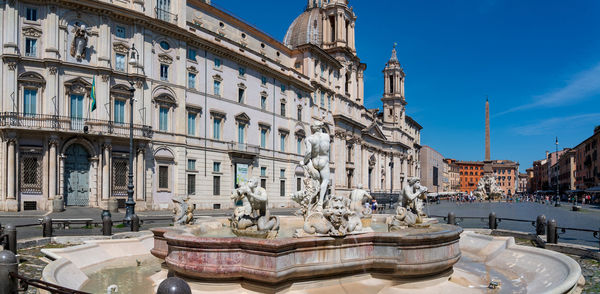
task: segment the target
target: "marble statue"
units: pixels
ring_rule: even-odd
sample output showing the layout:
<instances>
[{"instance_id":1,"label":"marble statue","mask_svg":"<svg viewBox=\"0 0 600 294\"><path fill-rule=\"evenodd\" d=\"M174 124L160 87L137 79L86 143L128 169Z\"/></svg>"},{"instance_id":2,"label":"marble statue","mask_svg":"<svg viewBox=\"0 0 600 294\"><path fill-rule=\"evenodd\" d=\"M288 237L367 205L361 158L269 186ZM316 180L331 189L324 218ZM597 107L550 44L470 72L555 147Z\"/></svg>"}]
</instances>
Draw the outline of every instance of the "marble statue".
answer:
<instances>
[{"instance_id":1,"label":"marble statue","mask_svg":"<svg viewBox=\"0 0 600 294\"><path fill-rule=\"evenodd\" d=\"M318 175L320 187L316 210L322 210L330 180L329 156L330 150L330 136L322 131L323 123L319 121L315 121L311 126L311 130L312 134L306 138L306 153L302 165L306 165L309 175L313 178L317 178Z\"/></svg>"},{"instance_id":2,"label":"marble statue","mask_svg":"<svg viewBox=\"0 0 600 294\"><path fill-rule=\"evenodd\" d=\"M362 223L359 216L349 208L350 204L348 198L341 196L332 196L329 200L325 209L321 212L314 212L308 216L304 224L304 232L308 234L316 234L334 236L338 237L347 235L349 233L362 231Z\"/></svg>"},{"instance_id":3,"label":"marble statue","mask_svg":"<svg viewBox=\"0 0 600 294\"><path fill-rule=\"evenodd\" d=\"M473 191L473 195L481 199L481 200L485 200L499 196L502 194L502 190L497 185L495 177L493 175L485 174L479 181L476 190Z\"/></svg>"},{"instance_id":4,"label":"marble statue","mask_svg":"<svg viewBox=\"0 0 600 294\"><path fill-rule=\"evenodd\" d=\"M406 186L402 190L398 203L395 215L387 220L388 227L389 231L396 231L406 227L413 226L423 223L423 218L427 216L423 211L423 205L422 198L426 196L427 188L420 185L420 178L409 178Z\"/></svg>"},{"instance_id":5,"label":"marble statue","mask_svg":"<svg viewBox=\"0 0 600 294\"><path fill-rule=\"evenodd\" d=\"M83 24L79 25L75 24L72 31L73 35L73 40L71 45L70 52L71 56L79 60L86 58L86 53L88 40L88 36L90 35L89 29Z\"/></svg>"},{"instance_id":6,"label":"marble statue","mask_svg":"<svg viewBox=\"0 0 600 294\"><path fill-rule=\"evenodd\" d=\"M373 198L365 189L364 191L362 184L358 184L357 189L352 190L350 197L350 207L360 218L371 216L372 212L370 205L365 206L365 203L369 203Z\"/></svg>"},{"instance_id":7,"label":"marble statue","mask_svg":"<svg viewBox=\"0 0 600 294\"><path fill-rule=\"evenodd\" d=\"M190 224L194 221L193 210L193 206L189 205L188 200L189 202L189 197L184 199L182 198L173 198L174 207L173 211L174 215L173 220L175 225L185 225Z\"/></svg>"},{"instance_id":8,"label":"marble statue","mask_svg":"<svg viewBox=\"0 0 600 294\"><path fill-rule=\"evenodd\" d=\"M279 229L279 218L276 216L270 216L270 212L268 208L268 197L265 189L258 186L258 179L252 178L247 183L243 183L240 187L234 190L231 197L235 202L242 201L242 206L235 208L234 213L231 219L231 226L234 233L239 236L248 236L264 238L275 238Z\"/></svg>"}]
</instances>

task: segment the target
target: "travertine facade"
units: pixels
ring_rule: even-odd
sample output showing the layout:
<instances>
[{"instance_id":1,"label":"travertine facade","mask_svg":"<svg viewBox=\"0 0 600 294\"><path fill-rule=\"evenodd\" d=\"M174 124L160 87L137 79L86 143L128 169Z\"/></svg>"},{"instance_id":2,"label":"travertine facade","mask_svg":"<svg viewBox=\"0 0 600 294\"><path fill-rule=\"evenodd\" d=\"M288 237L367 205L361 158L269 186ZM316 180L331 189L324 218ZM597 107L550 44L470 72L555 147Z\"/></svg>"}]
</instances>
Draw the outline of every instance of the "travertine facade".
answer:
<instances>
[{"instance_id":1,"label":"travertine facade","mask_svg":"<svg viewBox=\"0 0 600 294\"><path fill-rule=\"evenodd\" d=\"M1 210L50 209L54 198L63 197L67 205L106 207L109 198L125 199L126 195L131 90L135 90L133 108L135 148L134 168L136 209L163 209L171 206L173 197L190 197L190 203L199 208L226 208L234 205L228 196L237 181L256 176L267 190L272 207L292 206L289 193L300 189L302 174L298 164L304 153L304 139L309 133L308 124L315 119L325 122L325 130L332 138L332 192L346 194L360 182L373 191L399 191L407 177L419 175L420 125L405 114L404 74L394 52L385 69L384 113L364 108L363 73L366 67L355 54L354 25L356 17L345 1L309 2L306 9L291 26L283 43L204 1L196 0L60 1L5 1L0 12L2 55L0 78L0 205ZM96 98L96 110L91 109L93 91ZM80 57L79 44L86 44ZM139 55L130 61L132 51Z\"/></svg>"}]
</instances>

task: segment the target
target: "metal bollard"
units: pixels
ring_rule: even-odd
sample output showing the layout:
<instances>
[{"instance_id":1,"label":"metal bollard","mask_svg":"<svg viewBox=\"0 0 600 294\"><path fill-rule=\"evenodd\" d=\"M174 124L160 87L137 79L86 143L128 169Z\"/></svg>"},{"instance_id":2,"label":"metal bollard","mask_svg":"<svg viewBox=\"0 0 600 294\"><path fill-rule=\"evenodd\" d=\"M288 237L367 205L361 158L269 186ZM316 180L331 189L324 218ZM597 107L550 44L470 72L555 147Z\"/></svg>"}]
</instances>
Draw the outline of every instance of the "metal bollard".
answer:
<instances>
[{"instance_id":1,"label":"metal bollard","mask_svg":"<svg viewBox=\"0 0 600 294\"><path fill-rule=\"evenodd\" d=\"M546 235L547 239L547 243L552 243L556 244L558 240L557 229L557 222L553 219L552 219L547 222L547 231Z\"/></svg>"},{"instance_id":2,"label":"metal bollard","mask_svg":"<svg viewBox=\"0 0 600 294\"><path fill-rule=\"evenodd\" d=\"M7 236L7 248L3 248L6 250L9 250L15 254L16 256L17 252L17 233L16 228L15 226L11 224L7 224L5 228L4 232Z\"/></svg>"},{"instance_id":3,"label":"metal bollard","mask_svg":"<svg viewBox=\"0 0 600 294\"><path fill-rule=\"evenodd\" d=\"M136 213L131 216L131 231L134 232L139 232L140 226L140 220Z\"/></svg>"},{"instance_id":4,"label":"metal bollard","mask_svg":"<svg viewBox=\"0 0 600 294\"><path fill-rule=\"evenodd\" d=\"M104 216L102 220L103 225L102 230L104 236L108 236L112 235L112 220L110 216Z\"/></svg>"},{"instance_id":5,"label":"metal bollard","mask_svg":"<svg viewBox=\"0 0 600 294\"><path fill-rule=\"evenodd\" d=\"M49 216L45 216L43 219L42 223L43 233L43 237L52 237L53 231L53 227L52 220Z\"/></svg>"},{"instance_id":6,"label":"metal bollard","mask_svg":"<svg viewBox=\"0 0 600 294\"><path fill-rule=\"evenodd\" d=\"M497 230L497 225L496 214L493 212L492 211L489 215L489 229L495 230L496 228Z\"/></svg>"},{"instance_id":7,"label":"metal bollard","mask_svg":"<svg viewBox=\"0 0 600 294\"><path fill-rule=\"evenodd\" d=\"M18 264L16 255L12 252L8 250L4 250L0 252L0 293L14 294L18 293L18 282L16 277L11 277L10 273L18 274Z\"/></svg>"},{"instance_id":8,"label":"metal bollard","mask_svg":"<svg viewBox=\"0 0 600 294\"><path fill-rule=\"evenodd\" d=\"M191 289L187 282L180 278L176 277L169 277L161 282L157 290L157 294L192 294Z\"/></svg>"},{"instance_id":9,"label":"metal bollard","mask_svg":"<svg viewBox=\"0 0 600 294\"><path fill-rule=\"evenodd\" d=\"M546 219L545 215L539 215L536 220L536 235L543 235L545 234L546 226L545 228L546 223Z\"/></svg>"},{"instance_id":10,"label":"metal bollard","mask_svg":"<svg viewBox=\"0 0 600 294\"><path fill-rule=\"evenodd\" d=\"M447 223L452 225L456 225L455 216L455 214L453 212L449 212L448 215L447 219Z\"/></svg>"}]
</instances>

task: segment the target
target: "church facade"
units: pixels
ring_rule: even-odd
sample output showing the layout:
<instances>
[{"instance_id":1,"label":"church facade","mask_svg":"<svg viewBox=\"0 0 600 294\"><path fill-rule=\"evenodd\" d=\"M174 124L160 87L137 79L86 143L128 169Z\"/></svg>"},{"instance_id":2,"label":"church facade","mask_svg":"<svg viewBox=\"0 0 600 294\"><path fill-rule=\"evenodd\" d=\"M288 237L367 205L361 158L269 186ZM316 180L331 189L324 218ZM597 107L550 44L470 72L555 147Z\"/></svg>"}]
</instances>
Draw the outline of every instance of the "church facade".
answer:
<instances>
[{"instance_id":1,"label":"church facade","mask_svg":"<svg viewBox=\"0 0 600 294\"><path fill-rule=\"evenodd\" d=\"M224 209L234 205L229 196L236 183L255 176L267 190L272 207L290 207L295 205L289 195L301 188L303 175L298 163L304 156L304 138L310 134L310 121L322 120L331 139L332 193L347 194L360 183L373 192L398 192L409 177L419 175L420 124L405 114L404 73L394 51L383 71L384 80L383 109L365 109L363 76L366 65L359 59L355 48L354 27L356 16L345 0L308 1L306 9L290 26L282 43L258 29L202 0L142 0L20 1L4 1L0 13L2 49L0 80L0 210L52 209L53 199L63 199L67 206L107 207L108 199L116 199L123 205L127 192L127 172L133 167L136 210L171 208L173 198L187 198L197 209ZM133 166L129 166L129 119L133 117L134 157Z\"/></svg>"}]
</instances>

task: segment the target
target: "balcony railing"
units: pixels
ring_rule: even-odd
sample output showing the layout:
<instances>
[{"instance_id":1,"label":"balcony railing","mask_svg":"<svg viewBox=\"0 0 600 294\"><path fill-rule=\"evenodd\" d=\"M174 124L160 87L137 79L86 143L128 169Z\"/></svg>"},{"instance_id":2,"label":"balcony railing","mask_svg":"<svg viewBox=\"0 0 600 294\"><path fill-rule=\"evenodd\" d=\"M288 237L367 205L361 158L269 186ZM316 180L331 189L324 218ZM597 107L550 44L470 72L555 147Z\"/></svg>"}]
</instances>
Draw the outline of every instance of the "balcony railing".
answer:
<instances>
[{"instance_id":1,"label":"balcony railing","mask_svg":"<svg viewBox=\"0 0 600 294\"><path fill-rule=\"evenodd\" d=\"M156 18L170 23L177 24L178 18L179 17L175 14L172 14L172 13L168 11L157 7L156 9L155 7L156 17Z\"/></svg>"},{"instance_id":2,"label":"balcony railing","mask_svg":"<svg viewBox=\"0 0 600 294\"><path fill-rule=\"evenodd\" d=\"M60 116L36 114L29 114L10 112L0 113L0 128L18 128L36 130L46 130L70 132L85 133L99 135L108 135L124 137L129 137L129 123L116 123L113 121L94 119L82 118L75 118L64 116ZM133 133L135 137L152 138L153 134L152 126L134 124Z\"/></svg>"},{"instance_id":3,"label":"balcony railing","mask_svg":"<svg viewBox=\"0 0 600 294\"><path fill-rule=\"evenodd\" d=\"M255 156L259 154L260 150L258 146L233 142L229 142L228 145L228 152L240 155Z\"/></svg>"}]
</instances>

